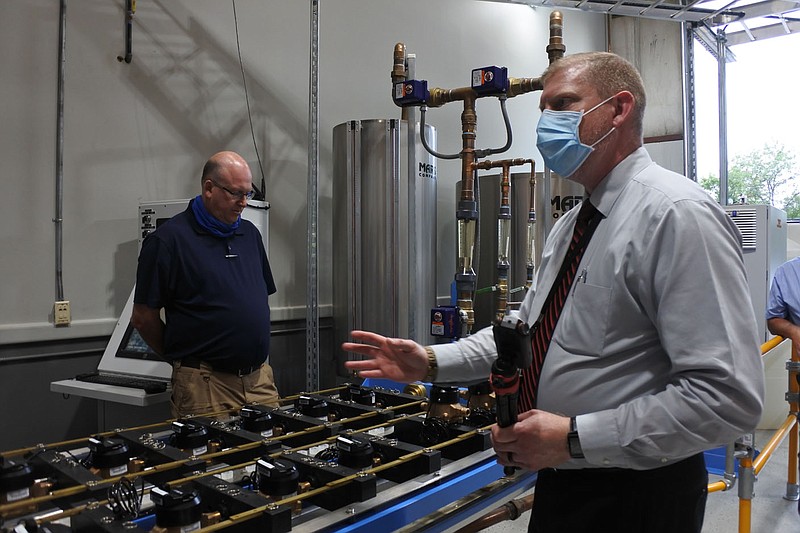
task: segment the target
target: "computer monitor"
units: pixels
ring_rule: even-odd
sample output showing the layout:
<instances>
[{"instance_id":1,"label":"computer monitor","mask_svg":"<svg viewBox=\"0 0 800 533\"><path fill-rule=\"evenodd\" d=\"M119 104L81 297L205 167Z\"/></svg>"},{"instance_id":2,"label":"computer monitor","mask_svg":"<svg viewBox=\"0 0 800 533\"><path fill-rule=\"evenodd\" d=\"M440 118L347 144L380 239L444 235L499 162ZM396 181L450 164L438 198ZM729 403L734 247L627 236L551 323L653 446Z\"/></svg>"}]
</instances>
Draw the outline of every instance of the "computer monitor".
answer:
<instances>
[{"instance_id":1,"label":"computer monitor","mask_svg":"<svg viewBox=\"0 0 800 533\"><path fill-rule=\"evenodd\" d=\"M138 330L132 324L128 323L121 342L117 348L116 357L144 360L161 360L161 358L149 345L142 337Z\"/></svg>"},{"instance_id":2,"label":"computer monitor","mask_svg":"<svg viewBox=\"0 0 800 533\"><path fill-rule=\"evenodd\" d=\"M155 353L142 338L138 331L130 323L133 306L134 289L130 294L98 366L98 370L102 372L120 373L146 377L153 377L167 379L171 377L172 367Z\"/></svg>"}]
</instances>

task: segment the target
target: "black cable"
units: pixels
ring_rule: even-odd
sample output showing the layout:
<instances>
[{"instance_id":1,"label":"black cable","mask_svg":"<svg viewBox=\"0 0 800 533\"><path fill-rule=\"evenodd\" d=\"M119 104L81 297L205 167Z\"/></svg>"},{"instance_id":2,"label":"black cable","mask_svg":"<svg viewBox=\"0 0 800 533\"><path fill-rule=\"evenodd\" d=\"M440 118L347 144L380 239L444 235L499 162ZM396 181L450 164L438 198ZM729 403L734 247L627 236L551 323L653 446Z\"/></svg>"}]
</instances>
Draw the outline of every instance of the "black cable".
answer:
<instances>
[{"instance_id":1,"label":"black cable","mask_svg":"<svg viewBox=\"0 0 800 533\"><path fill-rule=\"evenodd\" d=\"M252 116L249 99L249 95L247 87L246 78L240 46L238 22L238 18L235 4L235 0L232 0L233 12L235 27L235 31L237 50L245 95L245 99L251 134L261 176L261 189L254 185L256 193L255 200L265 200L265 177L262 162L255 137Z\"/></svg>"},{"instance_id":2,"label":"black cable","mask_svg":"<svg viewBox=\"0 0 800 533\"><path fill-rule=\"evenodd\" d=\"M502 95L497 98L499 99L507 137L506 143L503 147L486 149L475 149L475 155L476 159L482 158L507 151L512 146L513 138L512 129L506 106L507 95Z\"/></svg>"},{"instance_id":3,"label":"black cable","mask_svg":"<svg viewBox=\"0 0 800 533\"><path fill-rule=\"evenodd\" d=\"M477 428L492 424L496 421L496 416L490 411L479 407L475 407L470 410L470 414L465 419L465 425Z\"/></svg>"},{"instance_id":4,"label":"black cable","mask_svg":"<svg viewBox=\"0 0 800 533\"><path fill-rule=\"evenodd\" d=\"M144 488L144 479L140 477L142 485L141 491L136 491L135 482L126 477L125 476L108 488L107 495L108 499L111 504L111 508L117 519L128 519L138 517L140 511L143 498Z\"/></svg>"},{"instance_id":5,"label":"black cable","mask_svg":"<svg viewBox=\"0 0 800 533\"><path fill-rule=\"evenodd\" d=\"M334 446L329 446L328 448L324 449L316 454L315 458L328 462L333 462L338 461L339 457L339 450Z\"/></svg>"},{"instance_id":6,"label":"black cable","mask_svg":"<svg viewBox=\"0 0 800 533\"><path fill-rule=\"evenodd\" d=\"M427 109L427 105L422 105L420 108L420 137L423 146L427 152L437 158L442 159L452 160L461 158L461 153L451 154L442 154L433 149L428 145L425 133L425 128L426 124L425 120Z\"/></svg>"},{"instance_id":7,"label":"black cable","mask_svg":"<svg viewBox=\"0 0 800 533\"><path fill-rule=\"evenodd\" d=\"M448 423L442 419L435 417L429 417L424 420L419 438L424 446L431 446L448 440L449 434Z\"/></svg>"},{"instance_id":8,"label":"black cable","mask_svg":"<svg viewBox=\"0 0 800 533\"><path fill-rule=\"evenodd\" d=\"M90 450L88 454L82 459L80 459L73 454L70 450L65 450L65 453L77 464L87 469L92 468L93 458L93 452Z\"/></svg>"}]
</instances>

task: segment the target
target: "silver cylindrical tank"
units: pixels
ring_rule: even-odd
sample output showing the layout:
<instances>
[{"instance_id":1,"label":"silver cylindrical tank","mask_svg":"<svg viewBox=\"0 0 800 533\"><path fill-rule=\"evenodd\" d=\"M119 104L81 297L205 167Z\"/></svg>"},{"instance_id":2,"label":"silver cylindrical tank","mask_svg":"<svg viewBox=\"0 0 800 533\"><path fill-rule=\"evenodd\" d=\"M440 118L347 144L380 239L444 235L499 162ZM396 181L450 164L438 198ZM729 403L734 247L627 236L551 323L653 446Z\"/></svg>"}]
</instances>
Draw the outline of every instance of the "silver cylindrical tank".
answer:
<instances>
[{"instance_id":1,"label":"silver cylindrical tank","mask_svg":"<svg viewBox=\"0 0 800 533\"><path fill-rule=\"evenodd\" d=\"M336 353L340 353L338 346L348 338L351 330L362 329L394 337L411 338L423 344L434 343L430 333L430 310L436 303L436 160L420 144L418 122L410 154L406 121L394 119L352 120L336 126L333 131L334 172L333 179L333 302ZM426 124L426 139L432 148L436 148L436 131Z\"/></svg>"},{"instance_id":2,"label":"silver cylindrical tank","mask_svg":"<svg viewBox=\"0 0 800 533\"><path fill-rule=\"evenodd\" d=\"M480 221L479 226L479 246L476 256L478 271L477 290L493 286L497 281L497 220L499 208L501 174L479 174ZM535 236L535 259L538 267L546 237L556 220L568 210L580 203L585 191L581 185L552 174L550 180L550 197L546 198L543 173L537 171L535 190L537 221ZM512 218L510 256L509 290L524 286L526 281L527 225L530 197L529 172L511 173L511 204ZM481 292L475 296L475 331L490 324L494 317L496 292ZM524 297L526 291L518 291L509 295L508 302L518 304ZM457 188L457 200L461 184Z\"/></svg>"}]
</instances>

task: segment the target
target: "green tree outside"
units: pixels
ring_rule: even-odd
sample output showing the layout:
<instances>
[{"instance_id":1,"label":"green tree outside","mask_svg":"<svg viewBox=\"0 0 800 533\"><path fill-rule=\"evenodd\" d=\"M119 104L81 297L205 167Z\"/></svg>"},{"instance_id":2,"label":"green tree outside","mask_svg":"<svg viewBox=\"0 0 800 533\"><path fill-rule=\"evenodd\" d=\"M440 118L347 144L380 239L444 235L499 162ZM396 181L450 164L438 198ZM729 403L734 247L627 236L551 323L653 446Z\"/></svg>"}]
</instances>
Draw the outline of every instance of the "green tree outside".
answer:
<instances>
[{"instance_id":1,"label":"green tree outside","mask_svg":"<svg viewBox=\"0 0 800 533\"><path fill-rule=\"evenodd\" d=\"M800 218L800 192L795 184L797 173L796 155L779 142L772 142L746 154L733 156L728 172L728 204L741 203L742 198L749 204L768 204L785 210L788 218ZM709 175L700 180L700 185L715 198L719 198L719 180L717 176Z\"/></svg>"}]
</instances>

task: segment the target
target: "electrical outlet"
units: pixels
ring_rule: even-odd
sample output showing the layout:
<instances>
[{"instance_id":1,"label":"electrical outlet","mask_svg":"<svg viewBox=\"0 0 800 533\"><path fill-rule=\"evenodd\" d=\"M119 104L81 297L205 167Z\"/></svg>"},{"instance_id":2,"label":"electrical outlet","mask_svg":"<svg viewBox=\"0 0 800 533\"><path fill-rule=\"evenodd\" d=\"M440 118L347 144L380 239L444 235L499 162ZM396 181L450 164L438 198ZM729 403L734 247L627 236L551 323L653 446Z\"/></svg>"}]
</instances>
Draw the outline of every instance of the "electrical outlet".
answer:
<instances>
[{"instance_id":1,"label":"electrical outlet","mask_svg":"<svg viewBox=\"0 0 800 533\"><path fill-rule=\"evenodd\" d=\"M54 322L56 326L66 326L70 325L71 320L70 307L70 301L56 301L54 304Z\"/></svg>"}]
</instances>

